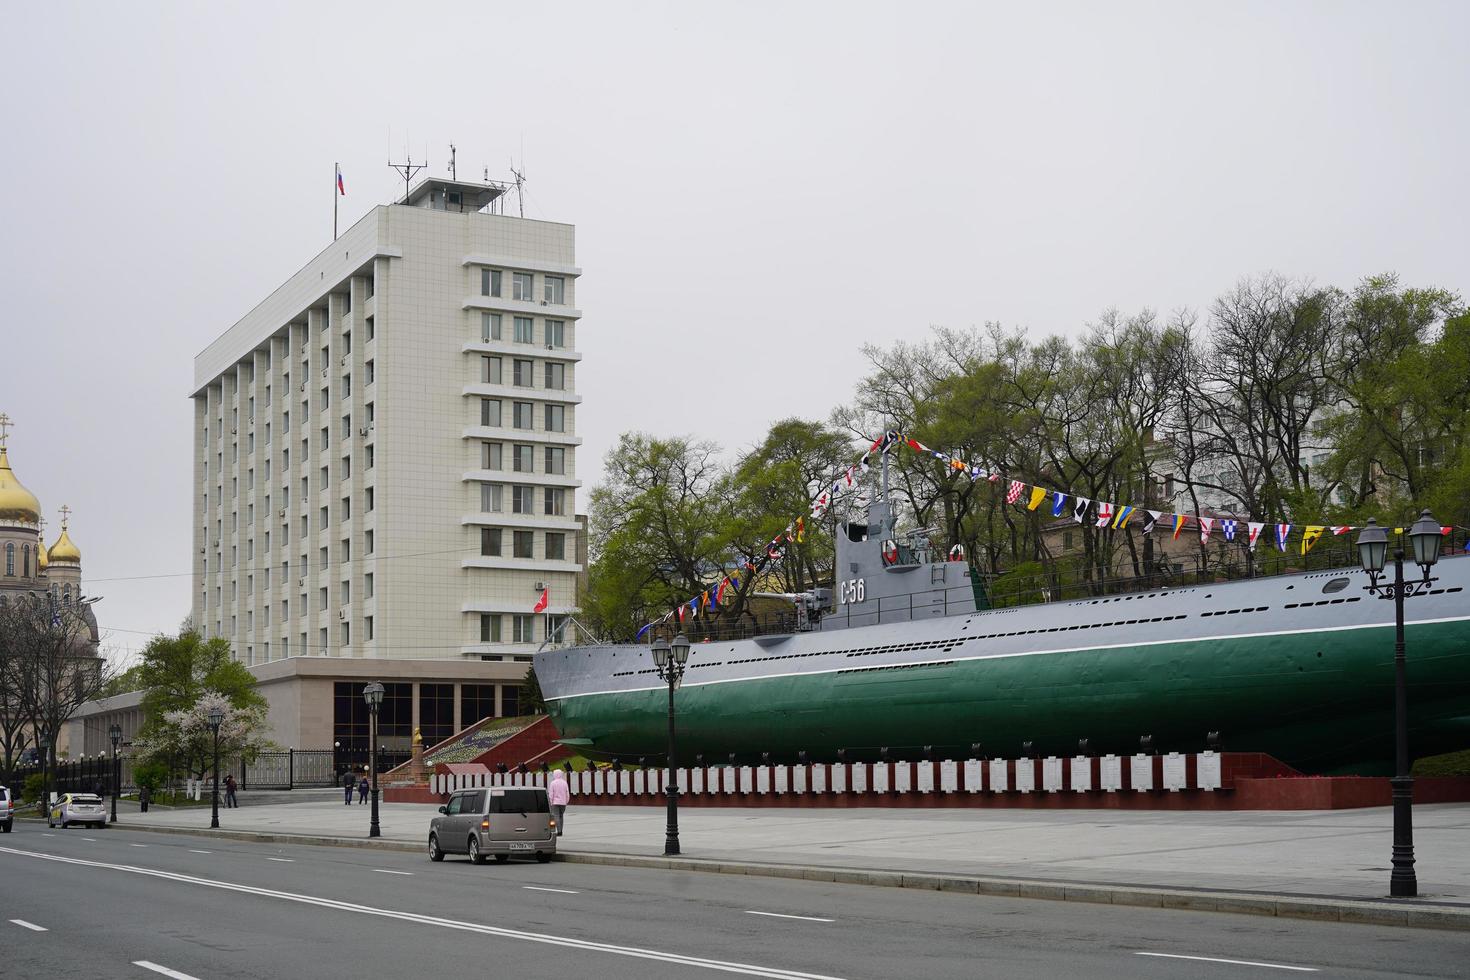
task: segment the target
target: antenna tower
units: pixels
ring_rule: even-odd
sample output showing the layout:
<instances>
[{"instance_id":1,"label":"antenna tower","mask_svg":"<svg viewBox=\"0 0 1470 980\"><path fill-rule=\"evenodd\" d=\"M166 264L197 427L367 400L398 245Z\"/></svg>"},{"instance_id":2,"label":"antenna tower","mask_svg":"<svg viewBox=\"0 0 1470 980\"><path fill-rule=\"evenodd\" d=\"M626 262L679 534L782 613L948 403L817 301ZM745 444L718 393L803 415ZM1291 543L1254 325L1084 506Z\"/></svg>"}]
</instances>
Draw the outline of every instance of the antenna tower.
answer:
<instances>
[{"instance_id":1,"label":"antenna tower","mask_svg":"<svg viewBox=\"0 0 1470 980\"><path fill-rule=\"evenodd\" d=\"M424 168L425 164L413 164L410 151L406 155L407 162L400 164L389 161L389 166L399 173L405 181L405 202L407 204L412 177L418 172Z\"/></svg>"},{"instance_id":2,"label":"antenna tower","mask_svg":"<svg viewBox=\"0 0 1470 980\"><path fill-rule=\"evenodd\" d=\"M524 219L524 185L526 181L524 169L518 170L515 166L512 159L510 169L515 178L515 186L518 197L519 216ZM524 168L523 162L521 167Z\"/></svg>"},{"instance_id":3,"label":"antenna tower","mask_svg":"<svg viewBox=\"0 0 1470 980\"><path fill-rule=\"evenodd\" d=\"M456 147L453 143L449 144L450 154L449 165L448 165L451 176L451 180L457 180L456 161Z\"/></svg>"}]
</instances>

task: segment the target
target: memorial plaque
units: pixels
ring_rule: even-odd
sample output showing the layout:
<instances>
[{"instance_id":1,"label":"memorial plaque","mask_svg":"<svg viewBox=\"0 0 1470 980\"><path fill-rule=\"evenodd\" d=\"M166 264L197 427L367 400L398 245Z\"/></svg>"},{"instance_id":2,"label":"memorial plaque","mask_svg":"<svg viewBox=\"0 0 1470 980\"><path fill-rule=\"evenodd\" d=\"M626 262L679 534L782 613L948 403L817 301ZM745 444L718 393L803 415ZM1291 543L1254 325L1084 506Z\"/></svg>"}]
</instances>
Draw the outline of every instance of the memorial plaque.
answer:
<instances>
[{"instance_id":1,"label":"memorial plaque","mask_svg":"<svg viewBox=\"0 0 1470 980\"><path fill-rule=\"evenodd\" d=\"M1198 788L1209 791L1219 790L1222 786L1222 775L1221 756L1217 753L1208 751L1197 756L1197 778Z\"/></svg>"},{"instance_id":2,"label":"memorial plaque","mask_svg":"<svg viewBox=\"0 0 1470 980\"><path fill-rule=\"evenodd\" d=\"M872 791L879 794L888 792L890 787L890 766L885 763L872 764Z\"/></svg>"},{"instance_id":3,"label":"memorial plaque","mask_svg":"<svg viewBox=\"0 0 1470 980\"><path fill-rule=\"evenodd\" d=\"M907 793L912 791L913 777L913 765L907 762L900 762L893 765L893 786L895 791L899 793Z\"/></svg>"},{"instance_id":4,"label":"memorial plaque","mask_svg":"<svg viewBox=\"0 0 1470 980\"><path fill-rule=\"evenodd\" d=\"M1063 760L1056 757L1048 757L1042 760L1042 780L1043 790L1047 792L1057 792L1063 788Z\"/></svg>"},{"instance_id":5,"label":"memorial plaque","mask_svg":"<svg viewBox=\"0 0 1470 980\"><path fill-rule=\"evenodd\" d=\"M931 793L935 790L934 781L934 765L927 761L918 764L918 769L917 787L920 793Z\"/></svg>"},{"instance_id":6,"label":"memorial plaque","mask_svg":"<svg viewBox=\"0 0 1470 980\"><path fill-rule=\"evenodd\" d=\"M691 793L696 794L704 794L706 791L706 770L702 767L690 769L689 788Z\"/></svg>"},{"instance_id":7,"label":"memorial plaque","mask_svg":"<svg viewBox=\"0 0 1470 980\"><path fill-rule=\"evenodd\" d=\"M596 795L606 795L606 774L603 770L598 770L593 773L593 793Z\"/></svg>"},{"instance_id":8,"label":"memorial plaque","mask_svg":"<svg viewBox=\"0 0 1470 980\"><path fill-rule=\"evenodd\" d=\"M748 766L741 766L738 770L738 788L741 793L751 793L754 789L754 773L752 767Z\"/></svg>"},{"instance_id":9,"label":"memorial plaque","mask_svg":"<svg viewBox=\"0 0 1470 980\"><path fill-rule=\"evenodd\" d=\"M784 794L789 792L789 779L790 767L783 765L777 765L773 771L773 792L780 794Z\"/></svg>"},{"instance_id":10,"label":"memorial plaque","mask_svg":"<svg viewBox=\"0 0 1470 980\"><path fill-rule=\"evenodd\" d=\"M632 782L630 771L625 770L617 773L617 790L620 795L630 795Z\"/></svg>"},{"instance_id":11,"label":"memorial plaque","mask_svg":"<svg viewBox=\"0 0 1470 980\"><path fill-rule=\"evenodd\" d=\"M1015 787L1018 792L1029 793L1035 789L1035 774L1034 759L1018 759L1015 763Z\"/></svg>"},{"instance_id":12,"label":"memorial plaque","mask_svg":"<svg viewBox=\"0 0 1470 980\"><path fill-rule=\"evenodd\" d=\"M631 793L641 795L647 792L646 784L647 780L647 775L645 770L637 770L632 773L633 778Z\"/></svg>"},{"instance_id":13,"label":"memorial plaque","mask_svg":"<svg viewBox=\"0 0 1470 980\"><path fill-rule=\"evenodd\" d=\"M1092 771L1091 758L1084 756L1076 756L1071 759L1070 778L1072 789L1077 792L1083 792L1092 790Z\"/></svg>"},{"instance_id":14,"label":"memorial plaque","mask_svg":"<svg viewBox=\"0 0 1470 980\"><path fill-rule=\"evenodd\" d=\"M848 770L850 790L855 793L866 793L868 786L868 763L855 763L848 766Z\"/></svg>"},{"instance_id":15,"label":"memorial plaque","mask_svg":"<svg viewBox=\"0 0 1470 980\"><path fill-rule=\"evenodd\" d=\"M1108 755L1101 758L1100 763L1100 788L1108 792L1116 792L1121 789L1122 781L1122 772L1121 759L1114 755Z\"/></svg>"},{"instance_id":16,"label":"memorial plaque","mask_svg":"<svg viewBox=\"0 0 1470 980\"><path fill-rule=\"evenodd\" d=\"M1130 782L1133 789L1138 792L1151 791L1153 787L1153 772L1152 757L1144 754L1136 754L1130 758Z\"/></svg>"},{"instance_id":17,"label":"memorial plaque","mask_svg":"<svg viewBox=\"0 0 1470 980\"><path fill-rule=\"evenodd\" d=\"M828 783L829 767L825 764L815 764L811 770L811 792L825 794L828 790Z\"/></svg>"},{"instance_id":18,"label":"memorial plaque","mask_svg":"<svg viewBox=\"0 0 1470 980\"><path fill-rule=\"evenodd\" d=\"M770 790L770 769L766 766L760 766L755 770L756 788L757 793L762 794L769 794Z\"/></svg>"},{"instance_id":19,"label":"memorial plaque","mask_svg":"<svg viewBox=\"0 0 1470 980\"><path fill-rule=\"evenodd\" d=\"M1163 763L1163 788L1171 792L1176 792L1187 788L1187 779L1186 758L1178 752L1171 752L1164 756Z\"/></svg>"},{"instance_id":20,"label":"memorial plaque","mask_svg":"<svg viewBox=\"0 0 1470 980\"><path fill-rule=\"evenodd\" d=\"M1005 759L992 759L989 763L989 787L992 792L1007 792L1010 787L1008 765Z\"/></svg>"},{"instance_id":21,"label":"memorial plaque","mask_svg":"<svg viewBox=\"0 0 1470 980\"><path fill-rule=\"evenodd\" d=\"M848 793L849 777L851 767L844 763L830 765L830 777L832 793Z\"/></svg>"},{"instance_id":22,"label":"memorial plaque","mask_svg":"<svg viewBox=\"0 0 1470 980\"><path fill-rule=\"evenodd\" d=\"M799 765L792 768L792 780L793 792L804 795L807 791L808 779L808 770L806 765Z\"/></svg>"},{"instance_id":23,"label":"memorial plaque","mask_svg":"<svg viewBox=\"0 0 1470 980\"><path fill-rule=\"evenodd\" d=\"M959 788L960 772L960 763L955 760L945 760L940 763L940 788L942 792L957 792ZM973 793L972 782L977 789L981 778L980 763L976 760L968 760L963 763L964 780L967 789Z\"/></svg>"}]
</instances>

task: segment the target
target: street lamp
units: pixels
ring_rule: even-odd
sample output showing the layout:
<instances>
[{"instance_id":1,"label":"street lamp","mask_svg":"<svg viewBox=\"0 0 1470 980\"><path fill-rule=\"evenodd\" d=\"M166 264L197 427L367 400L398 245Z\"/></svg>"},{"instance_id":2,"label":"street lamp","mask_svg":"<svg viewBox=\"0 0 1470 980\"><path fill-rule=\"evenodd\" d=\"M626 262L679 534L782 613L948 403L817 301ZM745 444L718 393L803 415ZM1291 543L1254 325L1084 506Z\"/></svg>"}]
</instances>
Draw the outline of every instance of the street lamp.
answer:
<instances>
[{"instance_id":1,"label":"street lamp","mask_svg":"<svg viewBox=\"0 0 1470 980\"><path fill-rule=\"evenodd\" d=\"M661 638L651 645L651 650L658 676L668 684L668 745L667 822L664 855L679 855L680 851L677 811L678 792L675 755L675 720L674 693L682 678L690 651L690 643L686 636L680 632L671 643Z\"/></svg>"},{"instance_id":2,"label":"street lamp","mask_svg":"<svg viewBox=\"0 0 1470 980\"><path fill-rule=\"evenodd\" d=\"M120 788L120 774L117 754L122 736L122 731L119 725L114 722L109 729L109 735L112 747L112 771L113 775L111 801L111 822L115 824L117 820L117 799Z\"/></svg>"},{"instance_id":3,"label":"street lamp","mask_svg":"<svg viewBox=\"0 0 1470 980\"><path fill-rule=\"evenodd\" d=\"M369 709L371 721L371 746L370 755L371 777L371 809L369 838L381 837L379 821L377 772L377 759L378 717L385 690L384 685L375 681L367 684L364 689L364 697Z\"/></svg>"},{"instance_id":4,"label":"street lamp","mask_svg":"<svg viewBox=\"0 0 1470 980\"><path fill-rule=\"evenodd\" d=\"M1424 591L1432 582L1431 569L1438 560L1442 543L1441 527L1426 508L1408 532L1414 559L1422 571L1422 580L1405 582L1403 566L1404 552L1401 546L1395 549L1393 558L1394 576L1392 583L1380 583L1380 576L1384 573L1388 547L1387 532L1371 519L1358 536L1357 543L1362 567L1370 575L1369 593L1393 600L1395 607L1395 774L1391 781L1393 809L1393 843L1390 891L1394 897L1411 897L1417 895L1412 825L1412 795L1414 782L1409 769L1404 612L1404 600Z\"/></svg>"},{"instance_id":5,"label":"street lamp","mask_svg":"<svg viewBox=\"0 0 1470 980\"><path fill-rule=\"evenodd\" d=\"M209 710L207 717L207 722L213 737L213 783L211 828L216 830L220 826L218 817L219 801L219 730L224 719L224 712L222 706L216 705Z\"/></svg>"}]
</instances>

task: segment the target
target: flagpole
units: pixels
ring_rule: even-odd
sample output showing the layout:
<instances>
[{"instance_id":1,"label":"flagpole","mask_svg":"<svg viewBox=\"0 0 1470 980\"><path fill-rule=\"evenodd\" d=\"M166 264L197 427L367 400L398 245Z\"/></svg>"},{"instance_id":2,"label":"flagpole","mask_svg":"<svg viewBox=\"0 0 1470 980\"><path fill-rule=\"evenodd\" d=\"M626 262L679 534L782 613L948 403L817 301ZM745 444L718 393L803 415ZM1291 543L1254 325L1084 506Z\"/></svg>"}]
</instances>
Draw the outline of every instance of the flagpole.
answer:
<instances>
[{"instance_id":1,"label":"flagpole","mask_svg":"<svg viewBox=\"0 0 1470 980\"><path fill-rule=\"evenodd\" d=\"M339 195L338 184L338 176L340 172L340 162L334 162L334 178L332 194L334 203L333 216L333 240L335 241L338 236L338 199Z\"/></svg>"}]
</instances>

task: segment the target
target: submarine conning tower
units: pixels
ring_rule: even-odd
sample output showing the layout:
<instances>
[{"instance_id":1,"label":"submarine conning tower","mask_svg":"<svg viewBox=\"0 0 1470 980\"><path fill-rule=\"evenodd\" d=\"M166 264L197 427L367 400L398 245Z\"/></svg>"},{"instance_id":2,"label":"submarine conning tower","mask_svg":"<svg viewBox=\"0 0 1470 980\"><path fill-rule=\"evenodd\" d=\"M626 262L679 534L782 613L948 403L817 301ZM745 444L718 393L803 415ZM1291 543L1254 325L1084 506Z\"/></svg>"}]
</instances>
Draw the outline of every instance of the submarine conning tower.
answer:
<instances>
[{"instance_id":1,"label":"submarine conning tower","mask_svg":"<svg viewBox=\"0 0 1470 980\"><path fill-rule=\"evenodd\" d=\"M837 523L833 597L835 606L820 621L822 631L973 614L977 611L976 595L968 562L946 560L945 550L932 547L927 531L919 530L900 536L891 503L880 499L868 504L866 523L851 521Z\"/></svg>"}]
</instances>

